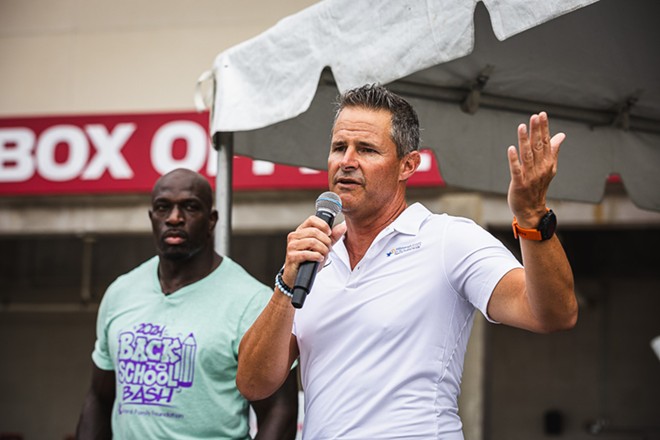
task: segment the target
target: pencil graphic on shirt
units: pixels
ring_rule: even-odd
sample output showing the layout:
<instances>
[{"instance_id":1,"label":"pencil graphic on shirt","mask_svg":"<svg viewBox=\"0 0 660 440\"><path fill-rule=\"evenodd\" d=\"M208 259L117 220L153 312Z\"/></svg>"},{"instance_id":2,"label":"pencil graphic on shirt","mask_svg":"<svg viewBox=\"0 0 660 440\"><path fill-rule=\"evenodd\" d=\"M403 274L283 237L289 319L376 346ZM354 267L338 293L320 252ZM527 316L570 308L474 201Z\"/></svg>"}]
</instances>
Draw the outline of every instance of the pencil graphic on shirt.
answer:
<instances>
[{"instance_id":1,"label":"pencil graphic on shirt","mask_svg":"<svg viewBox=\"0 0 660 440\"><path fill-rule=\"evenodd\" d=\"M194 374L194 363L196 348L196 342L192 333L184 340L183 344L181 362L180 378L179 385L183 387L189 387L192 385Z\"/></svg>"}]
</instances>

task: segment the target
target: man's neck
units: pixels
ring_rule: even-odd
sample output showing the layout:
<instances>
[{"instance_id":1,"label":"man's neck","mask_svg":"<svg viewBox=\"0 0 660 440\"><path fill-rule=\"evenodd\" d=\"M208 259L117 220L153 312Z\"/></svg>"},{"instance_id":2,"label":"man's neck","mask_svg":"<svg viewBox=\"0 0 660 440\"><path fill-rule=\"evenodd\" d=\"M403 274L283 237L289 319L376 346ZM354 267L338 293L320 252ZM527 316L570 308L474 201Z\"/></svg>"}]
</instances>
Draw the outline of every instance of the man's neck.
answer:
<instances>
[{"instance_id":1,"label":"man's neck","mask_svg":"<svg viewBox=\"0 0 660 440\"><path fill-rule=\"evenodd\" d=\"M161 257L159 258L158 275L162 292L166 295L173 293L183 287L194 283L206 277L218 267L222 261L222 257L216 253L213 249L205 250L187 260L169 260Z\"/></svg>"},{"instance_id":2,"label":"man's neck","mask_svg":"<svg viewBox=\"0 0 660 440\"><path fill-rule=\"evenodd\" d=\"M355 219L348 215L346 217L347 230L344 241L350 260L351 270L355 267L364 256L378 234L395 220L407 208L407 204L404 199L403 201L387 211L374 217L359 219Z\"/></svg>"}]
</instances>

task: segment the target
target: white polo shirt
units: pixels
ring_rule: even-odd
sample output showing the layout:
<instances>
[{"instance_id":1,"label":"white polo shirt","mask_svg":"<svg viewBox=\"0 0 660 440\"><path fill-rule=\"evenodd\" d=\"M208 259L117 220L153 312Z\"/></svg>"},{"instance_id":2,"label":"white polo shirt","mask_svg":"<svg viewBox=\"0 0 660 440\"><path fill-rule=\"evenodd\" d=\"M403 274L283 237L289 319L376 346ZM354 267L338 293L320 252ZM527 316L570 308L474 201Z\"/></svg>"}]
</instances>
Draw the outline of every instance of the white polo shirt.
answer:
<instances>
[{"instance_id":1,"label":"white polo shirt","mask_svg":"<svg viewBox=\"0 0 660 440\"><path fill-rule=\"evenodd\" d=\"M357 440L396 439L463 439L457 404L464 357L476 306L485 316L488 301L494 288L503 275L520 265L513 255L494 237L471 220L432 213L420 204L413 204L378 235L361 261L351 271L348 255L342 239L335 244L302 309L296 311L293 331L297 338L305 400L304 439L316 440L331 439Z\"/></svg>"}]
</instances>

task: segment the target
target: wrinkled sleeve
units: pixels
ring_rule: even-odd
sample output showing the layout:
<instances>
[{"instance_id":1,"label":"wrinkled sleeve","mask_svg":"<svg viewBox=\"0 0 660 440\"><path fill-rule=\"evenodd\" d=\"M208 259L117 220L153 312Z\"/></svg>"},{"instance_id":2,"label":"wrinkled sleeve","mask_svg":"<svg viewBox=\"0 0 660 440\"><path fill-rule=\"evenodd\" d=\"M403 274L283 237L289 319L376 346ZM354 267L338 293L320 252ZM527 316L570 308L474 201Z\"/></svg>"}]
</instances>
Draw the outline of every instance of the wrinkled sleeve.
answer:
<instances>
[{"instance_id":1,"label":"wrinkled sleeve","mask_svg":"<svg viewBox=\"0 0 660 440\"><path fill-rule=\"evenodd\" d=\"M111 299L110 292L111 288L109 288L102 300L99 307L96 326L96 335L97 337L92 355L92 359L96 366L103 370L114 370L114 366L109 349L108 338L108 330L107 325Z\"/></svg>"},{"instance_id":2,"label":"wrinkled sleeve","mask_svg":"<svg viewBox=\"0 0 660 440\"><path fill-rule=\"evenodd\" d=\"M266 306L273 292L269 288L264 285L260 285L252 296L251 300L247 303L239 320L236 330L237 334L235 339L238 343L234 347L234 355L238 357L238 350L240 342L243 336L261 313Z\"/></svg>"},{"instance_id":3,"label":"wrinkled sleeve","mask_svg":"<svg viewBox=\"0 0 660 440\"><path fill-rule=\"evenodd\" d=\"M523 267L515 257L497 238L469 219L458 219L450 224L445 232L446 268L450 283L458 294L477 308L489 321L494 322L487 314L487 306L494 289L505 274L514 269Z\"/></svg>"}]
</instances>

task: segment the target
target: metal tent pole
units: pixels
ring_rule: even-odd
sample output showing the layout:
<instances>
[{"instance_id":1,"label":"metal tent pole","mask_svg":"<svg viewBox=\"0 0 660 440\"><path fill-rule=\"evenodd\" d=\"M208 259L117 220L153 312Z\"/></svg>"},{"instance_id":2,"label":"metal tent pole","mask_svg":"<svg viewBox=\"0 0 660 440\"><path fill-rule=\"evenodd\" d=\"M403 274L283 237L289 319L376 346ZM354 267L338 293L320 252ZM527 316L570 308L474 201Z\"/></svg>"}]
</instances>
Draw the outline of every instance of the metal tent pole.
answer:
<instances>
[{"instance_id":1,"label":"metal tent pole","mask_svg":"<svg viewBox=\"0 0 660 440\"><path fill-rule=\"evenodd\" d=\"M219 217L215 232L215 249L221 255L230 255L231 235L232 227L231 223L232 211L232 196L233 190L232 186L233 164L234 137L232 132L213 133L213 146L218 152L218 163L216 179L216 207Z\"/></svg>"}]
</instances>

